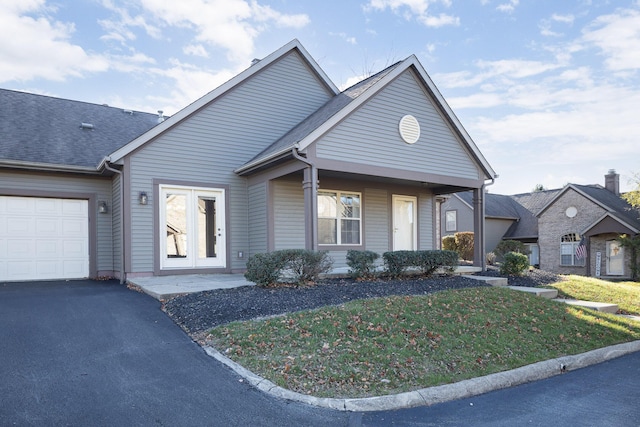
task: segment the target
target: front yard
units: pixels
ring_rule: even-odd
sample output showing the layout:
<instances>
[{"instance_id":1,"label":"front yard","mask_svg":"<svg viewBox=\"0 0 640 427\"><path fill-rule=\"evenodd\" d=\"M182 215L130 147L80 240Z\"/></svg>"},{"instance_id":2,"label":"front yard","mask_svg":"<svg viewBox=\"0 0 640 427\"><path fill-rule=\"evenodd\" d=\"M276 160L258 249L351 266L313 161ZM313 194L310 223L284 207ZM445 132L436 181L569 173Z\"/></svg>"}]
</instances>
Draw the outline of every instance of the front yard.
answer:
<instances>
[{"instance_id":1,"label":"front yard","mask_svg":"<svg viewBox=\"0 0 640 427\"><path fill-rule=\"evenodd\" d=\"M287 389L320 397L363 397L403 392L489 374L565 355L575 354L618 343L640 339L640 323L618 316L604 314L543 299L521 292L500 288L466 286L422 295L388 296L361 300L356 298L350 302L263 319L223 324L197 336L202 342L211 345L248 369ZM590 282L582 278L568 277L574 288L589 288ZM637 305L624 306L626 311L638 313ZM366 287L368 283L351 283L352 287ZM560 287L567 286L563 280L550 285ZM573 293L571 297L585 299L585 294ZM421 279L447 282L448 278Z\"/></svg>"}]
</instances>

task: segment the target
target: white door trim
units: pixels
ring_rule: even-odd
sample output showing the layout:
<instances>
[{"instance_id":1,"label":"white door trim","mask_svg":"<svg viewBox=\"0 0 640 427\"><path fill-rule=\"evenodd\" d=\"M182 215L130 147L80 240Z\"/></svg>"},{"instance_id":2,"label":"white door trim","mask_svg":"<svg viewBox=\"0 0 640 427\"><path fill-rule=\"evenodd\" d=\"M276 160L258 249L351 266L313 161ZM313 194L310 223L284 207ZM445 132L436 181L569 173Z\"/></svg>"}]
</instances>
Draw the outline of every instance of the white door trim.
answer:
<instances>
[{"instance_id":1,"label":"white door trim","mask_svg":"<svg viewBox=\"0 0 640 427\"><path fill-rule=\"evenodd\" d=\"M606 243L606 274L614 276L620 276L624 275L624 249L617 240L607 240Z\"/></svg>"},{"instance_id":2,"label":"white door trim","mask_svg":"<svg viewBox=\"0 0 640 427\"><path fill-rule=\"evenodd\" d=\"M210 188L190 187L174 185L159 185L159 230L157 230L159 237L160 269L226 268L225 190L220 188ZM209 236L215 239L215 256L201 256L202 246L206 240L205 236L200 235L203 226L201 216L202 208L199 204L200 199L213 200L215 208L215 225ZM176 212L183 208L184 214L167 221L167 198L171 195L183 198L182 202L178 201L176 207ZM175 248L170 255L167 232L169 228L175 229L174 238Z\"/></svg>"},{"instance_id":3,"label":"white door trim","mask_svg":"<svg viewBox=\"0 0 640 427\"><path fill-rule=\"evenodd\" d=\"M392 195L392 250L417 250L417 197L401 195ZM401 204L411 203L411 206L401 214Z\"/></svg>"}]
</instances>

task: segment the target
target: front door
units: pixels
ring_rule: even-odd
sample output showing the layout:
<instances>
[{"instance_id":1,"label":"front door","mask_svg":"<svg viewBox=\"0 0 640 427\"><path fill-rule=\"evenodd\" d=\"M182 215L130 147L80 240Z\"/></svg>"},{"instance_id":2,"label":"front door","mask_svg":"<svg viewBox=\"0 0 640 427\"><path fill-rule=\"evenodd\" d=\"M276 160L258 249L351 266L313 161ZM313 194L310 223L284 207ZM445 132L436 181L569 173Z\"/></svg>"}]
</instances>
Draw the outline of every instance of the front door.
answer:
<instances>
[{"instance_id":1,"label":"front door","mask_svg":"<svg viewBox=\"0 0 640 427\"><path fill-rule=\"evenodd\" d=\"M624 275L624 249L620 245L620 243L616 240L611 240L606 242L606 265L607 275Z\"/></svg>"},{"instance_id":2,"label":"front door","mask_svg":"<svg viewBox=\"0 0 640 427\"><path fill-rule=\"evenodd\" d=\"M174 268L188 268L226 267L226 249L224 226L224 189L211 189L180 187L161 187L160 196L160 236L161 268L169 269Z\"/></svg>"},{"instance_id":3,"label":"front door","mask_svg":"<svg viewBox=\"0 0 640 427\"><path fill-rule=\"evenodd\" d=\"M417 197L392 195L393 215L393 250L417 250Z\"/></svg>"}]
</instances>

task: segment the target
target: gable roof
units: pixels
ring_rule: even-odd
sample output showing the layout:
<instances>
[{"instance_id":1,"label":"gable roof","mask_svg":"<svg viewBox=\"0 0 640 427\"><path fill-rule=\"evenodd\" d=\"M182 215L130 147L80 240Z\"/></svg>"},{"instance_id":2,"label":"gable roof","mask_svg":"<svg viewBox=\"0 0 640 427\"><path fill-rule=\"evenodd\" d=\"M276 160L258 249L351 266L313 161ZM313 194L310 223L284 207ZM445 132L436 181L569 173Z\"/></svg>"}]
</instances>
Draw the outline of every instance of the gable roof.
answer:
<instances>
[{"instance_id":1,"label":"gable roof","mask_svg":"<svg viewBox=\"0 0 640 427\"><path fill-rule=\"evenodd\" d=\"M588 185L568 184L553 197L540 211L537 215L541 214L551 205L564 194L570 190L575 191L599 206L608 213L604 216L609 216L615 220L626 225L637 232L640 231L640 211L636 210L622 198L611 191L599 185Z\"/></svg>"},{"instance_id":2,"label":"gable roof","mask_svg":"<svg viewBox=\"0 0 640 427\"><path fill-rule=\"evenodd\" d=\"M240 167L236 169L236 173L241 173L253 167L269 160L283 153L289 152L314 131L343 109L400 64L400 61L346 89L342 92L335 96L277 141Z\"/></svg>"},{"instance_id":3,"label":"gable roof","mask_svg":"<svg viewBox=\"0 0 640 427\"><path fill-rule=\"evenodd\" d=\"M135 139L125 146L113 152L104 160L115 163L121 162L124 157L179 123L251 77L294 50L298 52L322 84L335 96L340 91L296 38L263 59L256 62L246 69L218 87L178 112L155 128Z\"/></svg>"},{"instance_id":4,"label":"gable roof","mask_svg":"<svg viewBox=\"0 0 640 427\"><path fill-rule=\"evenodd\" d=\"M279 155L295 149L302 151L343 120L359 107L373 97L403 73L410 69L414 70L437 106L443 112L446 119L468 149L473 158L483 170L487 179L497 178L496 174L446 102L416 57L413 55L399 62L347 89L329 101L295 129L273 144L246 164L236 169L236 173L241 174L263 165Z\"/></svg>"},{"instance_id":5,"label":"gable roof","mask_svg":"<svg viewBox=\"0 0 640 427\"><path fill-rule=\"evenodd\" d=\"M21 168L95 172L104 156L108 153L120 148L158 124L158 115L100 105L10 90L0 89L0 165Z\"/></svg>"}]
</instances>

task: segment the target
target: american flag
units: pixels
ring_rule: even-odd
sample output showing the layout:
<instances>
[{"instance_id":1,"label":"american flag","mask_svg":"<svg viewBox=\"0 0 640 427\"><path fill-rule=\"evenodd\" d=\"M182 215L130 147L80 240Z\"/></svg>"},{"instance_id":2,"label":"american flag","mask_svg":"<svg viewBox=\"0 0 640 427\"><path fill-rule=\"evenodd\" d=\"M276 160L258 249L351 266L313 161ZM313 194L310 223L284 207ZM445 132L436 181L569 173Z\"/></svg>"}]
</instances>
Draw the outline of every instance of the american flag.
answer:
<instances>
[{"instance_id":1,"label":"american flag","mask_svg":"<svg viewBox=\"0 0 640 427\"><path fill-rule=\"evenodd\" d=\"M585 238L583 235L576 249L575 254L576 258L579 259L584 259L586 256L586 245Z\"/></svg>"}]
</instances>

